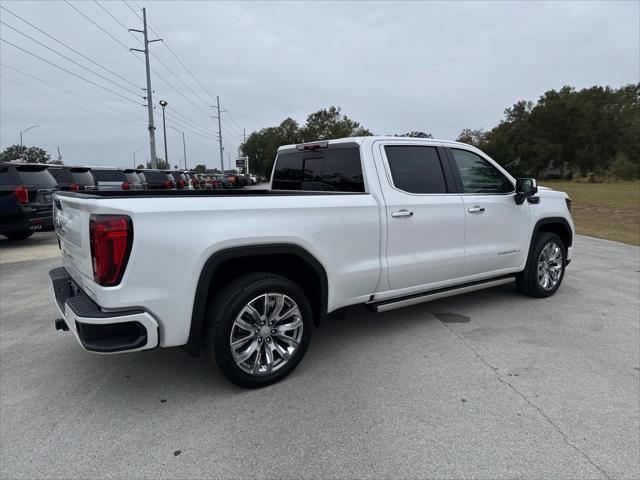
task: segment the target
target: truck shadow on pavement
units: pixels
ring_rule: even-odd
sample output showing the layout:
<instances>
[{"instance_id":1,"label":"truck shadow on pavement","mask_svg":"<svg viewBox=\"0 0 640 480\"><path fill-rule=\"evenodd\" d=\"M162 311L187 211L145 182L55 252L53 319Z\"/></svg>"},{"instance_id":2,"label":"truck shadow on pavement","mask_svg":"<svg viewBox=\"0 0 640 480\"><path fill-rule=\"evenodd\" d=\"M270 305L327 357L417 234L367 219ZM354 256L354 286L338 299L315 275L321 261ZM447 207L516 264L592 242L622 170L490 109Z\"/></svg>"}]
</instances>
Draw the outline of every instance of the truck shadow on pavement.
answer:
<instances>
[{"instance_id":1,"label":"truck shadow on pavement","mask_svg":"<svg viewBox=\"0 0 640 480\"><path fill-rule=\"evenodd\" d=\"M447 323L447 315L457 315L450 304L464 302L466 310L477 308L491 308L491 304L509 302L523 298L510 284L452 299L442 300L379 314L368 311L362 306L347 307L331 314L319 328L314 328L311 344L305 358L293 373L283 381L266 389L291 388L295 385L310 383L319 375L340 375L342 358L351 355L358 355L357 351L366 352L388 350L390 338L400 356L403 343L414 341L428 347L429 343L438 341L433 334L443 327L442 319ZM104 381L101 388L101 397L122 397L124 391L131 401L149 401L149 394L158 402L165 403L168 397L211 398L212 394L217 398L255 391L242 389L228 382L216 367L202 354L195 359L179 347L127 354L104 356L78 350L73 354L75 366L66 366L75 369L79 379L86 375L101 377ZM78 346L69 344L69 350Z\"/></svg>"}]
</instances>

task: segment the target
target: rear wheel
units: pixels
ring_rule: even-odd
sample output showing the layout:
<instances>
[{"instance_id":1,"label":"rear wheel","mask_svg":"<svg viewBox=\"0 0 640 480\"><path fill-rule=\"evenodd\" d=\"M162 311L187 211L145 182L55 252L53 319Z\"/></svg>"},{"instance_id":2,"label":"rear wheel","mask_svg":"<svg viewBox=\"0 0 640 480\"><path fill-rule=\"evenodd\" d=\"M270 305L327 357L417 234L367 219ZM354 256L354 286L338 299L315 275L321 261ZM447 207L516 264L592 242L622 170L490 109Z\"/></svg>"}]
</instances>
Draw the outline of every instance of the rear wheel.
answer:
<instances>
[{"instance_id":1,"label":"rear wheel","mask_svg":"<svg viewBox=\"0 0 640 480\"><path fill-rule=\"evenodd\" d=\"M521 292L531 296L541 298L553 295L561 285L564 275L566 263L566 247L560 237L553 233L545 232L538 235L534 244L525 270L516 276L516 281L518 288Z\"/></svg>"},{"instance_id":2,"label":"rear wheel","mask_svg":"<svg viewBox=\"0 0 640 480\"><path fill-rule=\"evenodd\" d=\"M22 240L27 238L31 236L34 232L30 230L23 230L21 231L13 232L3 234L10 240Z\"/></svg>"},{"instance_id":3,"label":"rear wheel","mask_svg":"<svg viewBox=\"0 0 640 480\"><path fill-rule=\"evenodd\" d=\"M233 383L241 387L254 388L272 384L287 376L298 364L306 352L311 336L312 312L305 294L295 283L283 277L266 273L255 273L238 278L225 287L214 299L209 312L204 349L210 361L214 361L225 376Z\"/></svg>"}]
</instances>

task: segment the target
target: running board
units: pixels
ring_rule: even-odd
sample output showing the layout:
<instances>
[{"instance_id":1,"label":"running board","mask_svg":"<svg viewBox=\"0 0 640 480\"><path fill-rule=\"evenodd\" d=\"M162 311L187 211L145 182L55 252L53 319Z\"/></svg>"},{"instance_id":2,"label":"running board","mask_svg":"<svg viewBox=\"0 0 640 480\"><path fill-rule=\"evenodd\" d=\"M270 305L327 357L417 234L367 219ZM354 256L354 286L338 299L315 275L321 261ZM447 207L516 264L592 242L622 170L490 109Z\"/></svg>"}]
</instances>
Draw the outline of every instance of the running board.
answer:
<instances>
[{"instance_id":1,"label":"running board","mask_svg":"<svg viewBox=\"0 0 640 480\"><path fill-rule=\"evenodd\" d=\"M409 306L457 295L472 292L513 282L515 278L514 274L501 277L450 287L440 289L425 293L416 294L409 296L372 303L366 306L376 313L380 313Z\"/></svg>"}]
</instances>

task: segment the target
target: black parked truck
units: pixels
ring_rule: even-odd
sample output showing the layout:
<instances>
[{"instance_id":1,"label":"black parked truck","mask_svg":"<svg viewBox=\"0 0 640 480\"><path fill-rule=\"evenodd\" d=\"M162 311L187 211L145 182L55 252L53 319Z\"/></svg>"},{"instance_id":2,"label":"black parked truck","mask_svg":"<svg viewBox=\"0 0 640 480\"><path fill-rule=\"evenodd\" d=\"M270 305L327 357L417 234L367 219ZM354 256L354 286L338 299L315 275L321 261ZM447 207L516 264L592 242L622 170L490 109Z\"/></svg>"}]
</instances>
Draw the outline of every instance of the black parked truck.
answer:
<instances>
[{"instance_id":1,"label":"black parked truck","mask_svg":"<svg viewBox=\"0 0 640 480\"><path fill-rule=\"evenodd\" d=\"M52 194L59 188L55 179L48 170L46 164L39 164L8 162L1 162L0 167L0 234L12 240L16 240L28 238L36 231L53 230L52 207Z\"/></svg>"}]
</instances>

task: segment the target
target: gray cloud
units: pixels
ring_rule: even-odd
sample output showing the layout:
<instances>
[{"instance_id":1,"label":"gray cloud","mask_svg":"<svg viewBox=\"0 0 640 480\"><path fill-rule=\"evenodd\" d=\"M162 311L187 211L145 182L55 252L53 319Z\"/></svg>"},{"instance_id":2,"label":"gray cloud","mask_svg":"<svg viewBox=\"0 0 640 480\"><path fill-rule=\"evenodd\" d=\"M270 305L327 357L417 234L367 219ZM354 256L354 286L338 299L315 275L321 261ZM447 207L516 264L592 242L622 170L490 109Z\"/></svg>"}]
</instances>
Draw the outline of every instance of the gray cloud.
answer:
<instances>
[{"instance_id":1,"label":"gray cloud","mask_svg":"<svg viewBox=\"0 0 640 480\"><path fill-rule=\"evenodd\" d=\"M492 127L501 119L503 110L519 99L535 99L547 90L569 84L580 88L598 84L615 86L640 81L640 7L638 2L390 2L295 2L143 2L152 24L213 96L220 95L222 104L247 131L278 123L288 115L302 122L308 113L330 105L341 105L345 113L376 133L400 133L411 130L426 130L441 138L455 138L462 128ZM60 91L3 66L0 87L0 148L19 142L19 131L35 123L41 126L25 134L25 143L39 145L53 152L60 145L66 163L131 165L133 151L144 146L137 160L149 158L145 109L64 73L3 43L0 47L1 63L91 99L97 103ZM143 88L144 64L62 2L6 2L2 5ZM176 110L213 136L218 125L208 115L212 101L160 43L151 46L156 56L198 94L194 95L152 58L153 68L166 80L181 90L183 97L154 74L155 104L162 97ZM3 26L0 30L3 38L130 97L134 95L105 82ZM218 166L217 142L186 131L189 162ZM93 2L79 2L75 5L127 46L137 47L136 40ZM2 20L88 66L97 69L2 10ZM123 2L102 2L104 7L127 26L140 29L140 22ZM236 151L242 132L227 115L222 129L227 150ZM173 165L182 159L181 134L168 130L169 157ZM163 151L161 129L156 134L159 154ZM168 125L174 120L168 109Z\"/></svg>"}]
</instances>

